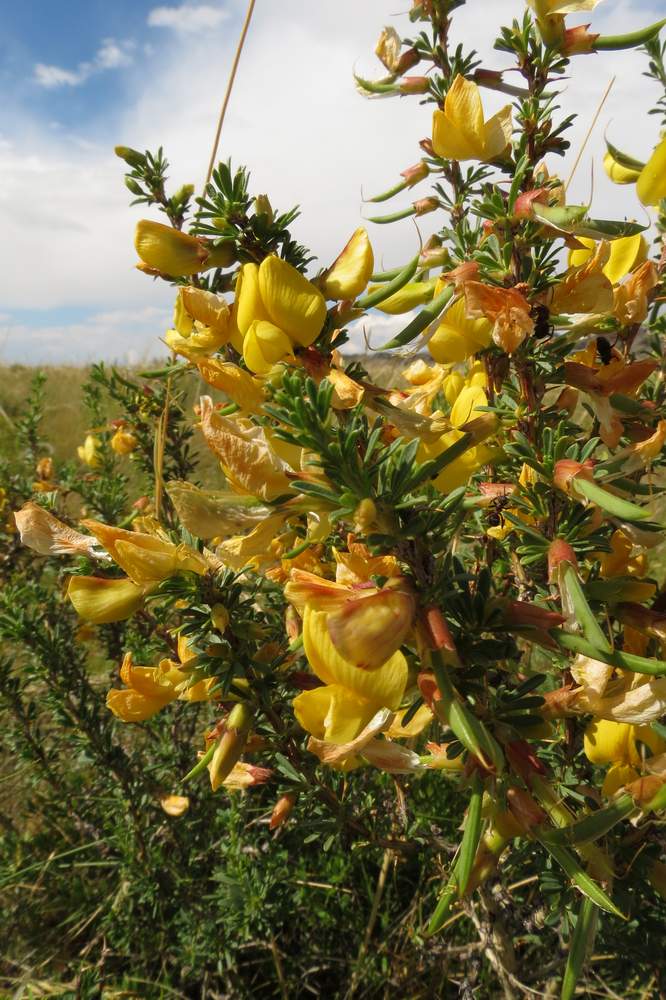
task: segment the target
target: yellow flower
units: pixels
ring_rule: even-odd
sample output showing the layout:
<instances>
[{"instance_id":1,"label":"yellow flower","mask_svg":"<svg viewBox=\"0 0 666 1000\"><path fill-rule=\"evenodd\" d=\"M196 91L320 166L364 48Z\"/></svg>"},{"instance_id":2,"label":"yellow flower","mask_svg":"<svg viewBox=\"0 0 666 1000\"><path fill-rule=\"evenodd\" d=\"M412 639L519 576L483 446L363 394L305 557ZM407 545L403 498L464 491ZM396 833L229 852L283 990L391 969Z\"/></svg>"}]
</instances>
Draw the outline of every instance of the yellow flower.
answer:
<instances>
[{"instance_id":1,"label":"yellow flower","mask_svg":"<svg viewBox=\"0 0 666 1000\"><path fill-rule=\"evenodd\" d=\"M184 814L189 808L190 802L189 797L179 795L169 794L161 797L159 801L162 808L167 815L174 817L178 817Z\"/></svg>"},{"instance_id":2,"label":"yellow flower","mask_svg":"<svg viewBox=\"0 0 666 1000\"><path fill-rule=\"evenodd\" d=\"M174 310L174 329L167 331L165 338L166 342L171 349L191 359L212 354L230 339L231 333L230 310L225 300L205 290L191 286L180 287Z\"/></svg>"},{"instance_id":3,"label":"yellow flower","mask_svg":"<svg viewBox=\"0 0 666 1000\"><path fill-rule=\"evenodd\" d=\"M601 0L527 0L527 4L535 13L537 22L542 39L546 45L558 46L564 41L565 23L564 15L570 13L576 13L593 10Z\"/></svg>"},{"instance_id":4,"label":"yellow flower","mask_svg":"<svg viewBox=\"0 0 666 1000\"><path fill-rule=\"evenodd\" d=\"M611 284L616 285L627 275L645 261L647 257L648 247L647 242L642 234L620 238L609 242L609 257L601 269L603 274L610 280ZM576 237L577 242L584 244L584 249L577 249L570 252L568 260L569 266L573 268L578 268L593 259L597 245L593 239L585 237Z\"/></svg>"},{"instance_id":5,"label":"yellow flower","mask_svg":"<svg viewBox=\"0 0 666 1000\"><path fill-rule=\"evenodd\" d=\"M560 283L555 286L549 306L554 313L572 314L585 313L601 313L610 312L613 306L613 290L611 281L605 271L610 266L613 273L619 270L622 263L621 255L611 265L611 247L606 240L595 245L594 251L585 257L580 266L570 267L561 277Z\"/></svg>"},{"instance_id":6,"label":"yellow flower","mask_svg":"<svg viewBox=\"0 0 666 1000\"><path fill-rule=\"evenodd\" d=\"M99 450L101 443L99 439L93 435L89 434L85 438L83 446L77 446L77 452L79 459L91 468L98 468L101 464L101 458L99 454Z\"/></svg>"},{"instance_id":7,"label":"yellow flower","mask_svg":"<svg viewBox=\"0 0 666 1000\"><path fill-rule=\"evenodd\" d=\"M622 326L631 326L640 324L647 318L649 303L648 295L656 286L659 280L657 270L653 262L645 260L627 279L615 289L613 311L616 318Z\"/></svg>"},{"instance_id":8,"label":"yellow flower","mask_svg":"<svg viewBox=\"0 0 666 1000\"><path fill-rule=\"evenodd\" d=\"M602 554L600 561L600 574L605 580L620 576L643 576L647 571L647 556L645 551L633 556L633 541L620 529L616 529L610 538L611 552Z\"/></svg>"},{"instance_id":9,"label":"yellow flower","mask_svg":"<svg viewBox=\"0 0 666 1000\"><path fill-rule=\"evenodd\" d=\"M243 358L248 368L255 374L266 375L276 363L290 355L292 350L292 343L288 336L278 327L269 321L257 320L251 324L246 333L243 342Z\"/></svg>"},{"instance_id":10,"label":"yellow flower","mask_svg":"<svg viewBox=\"0 0 666 1000\"><path fill-rule=\"evenodd\" d=\"M637 779L642 759L636 741L643 743L655 754L662 753L666 748L666 742L653 731L650 726L638 726L602 719L595 719L587 726L584 737L584 752L590 762L596 764L611 764L602 786L602 795L611 796L622 787Z\"/></svg>"},{"instance_id":11,"label":"yellow flower","mask_svg":"<svg viewBox=\"0 0 666 1000\"><path fill-rule=\"evenodd\" d=\"M132 653L125 653L120 672L120 677L126 688L110 690L107 695L107 706L116 717L126 722L137 722L150 718L171 702L177 699L193 702L208 700L215 696L212 692L217 682L216 677L206 678L190 685L191 671L168 659L161 660L157 667L133 666Z\"/></svg>"},{"instance_id":12,"label":"yellow flower","mask_svg":"<svg viewBox=\"0 0 666 1000\"><path fill-rule=\"evenodd\" d=\"M324 625L337 653L351 664L364 671L372 671L382 666L403 643L413 624L415 604L414 596L404 578L398 577L389 580L384 587L355 587L327 580L307 571L293 569L285 589L285 596L302 613L308 610L324 611L326 615Z\"/></svg>"},{"instance_id":13,"label":"yellow flower","mask_svg":"<svg viewBox=\"0 0 666 1000\"><path fill-rule=\"evenodd\" d=\"M435 110L433 117L433 148L437 156L460 161L474 159L489 161L499 158L510 144L512 130L511 105L507 105L486 123L478 86L458 74L446 96L444 110Z\"/></svg>"},{"instance_id":14,"label":"yellow flower","mask_svg":"<svg viewBox=\"0 0 666 1000\"><path fill-rule=\"evenodd\" d=\"M210 385L224 392L226 396L243 410L249 413L258 414L265 400L264 392L261 382L237 365L214 358L208 358L197 362L198 369L203 379Z\"/></svg>"},{"instance_id":15,"label":"yellow flower","mask_svg":"<svg viewBox=\"0 0 666 1000\"><path fill-rule=\"evenodd\" d=\"M245 567L250 566L256 570L276 561L277 554L272 546L286 522L286 514L276 514L268 517L247 534L233 537L222 542L215 550L216 554L221 561L235 571L239 571Z\"/></svg>"},{"instance_id":16,"label":"yellow flower","mask_svg":"<svg viewBox=\"0 0 666 1000\"><path fill-rule=\"evenodd\" d=\"M133 666L131 653L126 653L120 670L120 677L125 687L121 689L113 689L108 692L106 704L115 716L125 722L136 722L143 721L151 717L172 701L178 697L178 693L158 667Z\"/></svg>"},{"instance_id":17,"label":"yellow flower","mask_svg":"<svg viewBox=\"0 0 666 1000\"><path fill-rule=\"evenodd\" d=\"M473 318L484 317L493 324L492 333L493 342L508 354L513 353L534 329L534 322L531 317L530 306L524 296L514 288L502 288L486 285L474 280L468 280L464 285L467 315Z\"/></svg>"},{"instance_id":18,"label":"yellow flower","mask_svg":"<svg viewBox=\"0 0 666 1000\"><path fill-rule=\"evenodd\" d=\"M121 427L120 426L112 437L110 443L112 449L116 454L123 455L127 455L134 451L138 443L137 437L132 433Z\"/></svg>"},{"instance_id":19,"label":"yellow flower","mask_svg":"<svg viewBox=\"0 0 666 1000\"><path fill-rule=\"evenodd\" d=\"M315 340L322 328L326 315L326 302L320 291L289 263L274 256L268 256L258 266L252 263L244 264L237 280L234 313L239 333L245 340L249 331L254 328L251 355L253 359L256 346L260 367L264 364L261 359L264 352L256 340L263 341L272 359L269 366L289 353L293 345L307 347ZM255 324L268 323L273 329L270 333L264 327L261 334ZM276 358L278 344L283 352ZM245 354L245 341L242 348Z\"/></svg>"},{"instance_id":20,"label":"yellow flower","mask_svg":"<svg viewBox=\"0 0 666 1000\"><path fill-rule=\"evenodd\" d=\"M208 569L207 562L195 551L185 544L177 545L164 538L136 531L129 531L91 520L86 520L81 523L89 529L114 560L135 584L141 586L163 580L182 571L188 571L203 575Z\"/></svg>"},{"instance_id":21,"label":"yellow flower","mask_svg":"<svg viewBox=\"0 0 666 1000\"><path fill-rule=\"evenodd\" d=\"M372 248L366 230L361 227L356 230L330 269L325 273L323 288L324 293L328 299L341 300L353 300L365 289L373 270L374 264L374 258Z\"/></svg>"},{"instance_id":22,"label":"yellow flower","mask_svg":"<svg viewBox=\"0 0 666 1000\"><path fill-rule=\"evenodd\" d=\"M451 424L454 428L459 429L483 411L478 408L488 406L487 396L483 388L478 385L466 385L457 396L449 417Z\"/></svg>"},{"instance_id":23,"label":"yellow flower","mask_svg":"<svg viewBox=\"0 0 666 1000\"><path fill-rule=\"evenodd\" d=\"M86 621L96 624L102 624L125 620L137 611L142 603L147 588L136 584L126 577L111 579L86 576L71 576L67 588L67 595L78 615Z\"/></svg>"},{"instance_id":24,"label":"yellow flower","mask_svg":"<svg viewBox=\"0 0 666 1000\"><path fill-rule=\"evenodd\" d=\"M463 295L446 312L434 333L428 341L428 350L435 361L439 363L454 363L461 362L481 350L489 346L491 339L492 325L485 317L474 319L467 317L467 306Z\"/></svg>"},{"instance_id":25,"label":"yellow flower","mask_svg":"<svg viewBox=\"0 0 666 1000\"><path fill-rule=\"evenodd\" d=\"M330 744L344 745L356 739L381 710L389 710L381 720L383 729L390 721L391 712L398 708L404 692L408 674L406 661L400 652L396 652L378 669L370 671L361 670L343 658L334 646L327 627L327 613L306 608L303 627L304 648L309 662L315 674L324 682L324 686L304 692L295 698L293 704L296 717L302 727L320 741ZM353 753L333 765L345 770L358 765L360 761Z\"/></svg>"},{"instance_id":26,"label":"yellow flower","mask_svg":"<svg viewBox=\"0 0 666 1000\"><path fill-rule=\"evenodd\" d=\"M212 491L202 490L187 482L175 480L166 485L167 492L184 527L198 538L205 539L236 534L244 530L250 530L265 519L272 510L249 497L244 498L233 492Z\"/></svg>"},{"instance_id":27,"label":"yellow flower","mask_svg":"<svg viewBox=\"0 0 666 1000\"><path fill-rule=\"evenodd\" d=\"M216 249L211 242L203 238L191 236L169 226L148 220L142 220L137 224L135 238L135 247L142 262L149 268L164 274L176 277L191 275L213 267L227 267L234 261L233 248L229 243Z\"/></svg>"},{"instance_id":28,"label":"yellow flower","mask_svg":"<svg viewBox=\"0 0 666 1000\"><path fill-rule=\"evenodd\" d=\"M617 184L629 184L636 183L641 173L641 168L629 167L616 160L609 151L604 155L603 162L604 170L611 181ZM584 242L580 238L576 238L581 242Z\"/></svg>"},{"instance_id":29,"label":"yellow flower","mask_svg":"<svg viewBox=\"0 0 666 1000\"><path fill-rule=\"evenodd\" d=\"M647 163L641 172L636 185L638 197L645 206L656 205L666 197L666 136L656 147Z\"/></svg>"}]
</instances>

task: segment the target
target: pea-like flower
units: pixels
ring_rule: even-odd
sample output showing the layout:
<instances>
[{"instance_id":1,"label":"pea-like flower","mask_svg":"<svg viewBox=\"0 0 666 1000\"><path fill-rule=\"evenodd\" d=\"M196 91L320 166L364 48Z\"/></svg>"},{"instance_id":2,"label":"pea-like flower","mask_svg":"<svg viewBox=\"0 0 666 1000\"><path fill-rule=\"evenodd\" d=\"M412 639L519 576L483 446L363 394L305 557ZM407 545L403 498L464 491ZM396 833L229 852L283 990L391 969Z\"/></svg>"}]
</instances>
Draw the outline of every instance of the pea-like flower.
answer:
<instances>
[{"instance_id":1,"label":"pea-like flower","mask_svg":"<svg viewBox=\"0 0 666 1000\"><path fill-rule=\"evenodd\" d=\"M478 85L457 74L446 96L443 110L435 110L433 117L433 128L432 143L435 154L443 158L461 161L470 160L491 161L500 158L510 144L512 131L511 105L507 105L489 120L485 119Z\"/></svg>"}]
</instances>

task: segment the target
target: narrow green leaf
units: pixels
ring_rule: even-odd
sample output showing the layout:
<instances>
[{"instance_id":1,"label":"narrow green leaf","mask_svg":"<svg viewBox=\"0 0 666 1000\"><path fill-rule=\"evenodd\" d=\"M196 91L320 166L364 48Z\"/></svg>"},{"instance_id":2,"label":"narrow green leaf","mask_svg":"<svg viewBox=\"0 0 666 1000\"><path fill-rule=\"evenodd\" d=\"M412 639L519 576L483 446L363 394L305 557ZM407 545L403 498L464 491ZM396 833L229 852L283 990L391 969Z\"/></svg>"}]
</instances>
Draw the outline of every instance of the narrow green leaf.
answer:
<instances>
[{"instance_id":1,"label":"narrow green leaf","mask_svg":"<svg viewBox=\"0 0 666 1000\"><path fill-rule=\"evenodd\" d=\"M580 625L585 639L600 648L610 650L610 644L589 606L581 586L576 569L568 562L562 575L562 586L566 591L576 616L576 620Z\"/></svg>"},{"instance_id":2,"label":"narrow green leaf","mask_svg":"<svg viewBox=\"0 0 666 1000\"><path fill-rule=\"evenodd\" d=\"M531 830L535 837L561 867L576 887L596 906L615 916L626 919L622 913L598 883L587 874L578 861L567 849L549 842L535 830Z\"/></svg>"},{"instance_id":3,"label":"narrow green leaf","mask_svg":"<svg viewBox=\"0 0 666 1000\"><path fill-rule=\"evenodd\" d=\"M459 855L455 867L455 872L459 897L463 896L467 888L482 831L482 814L483 782L476 771L472 778L472 788Z\"/></svg>"},{"instance_id":4,"label":"narrow green leaf","mask_svg":"<svg viewBox=\"0 0 666 1000\"><path fill-rule=\"evenodd\" d=\"M633 654L600 649L581 637L555 629L549 633L561 648L569 650L625 670L655 676L666 676L666 662L654 659L650 659Z\"/></svg>"},{"instance_id":5,"label":"narrow green leaf","mask_svg":"<svg viewBox=\"0 0 666 1000\"><path fill-rule=\"evenodd\" d=\"M574 491L594 503L607 512L625 521L638 521L649 520L652 516L650 511L644 507L640 507L622 498L615 496L596 483L577 477L572 482Z\"/></svg>"},{"instance_id":6,"label":"narrow green leaf","mask_svg":"<svg viewBox=\"0 0 666 1000\"><path fill-rule=\"evenodd\" d=\"M637 811L637 807L632 797L627 794L623 794L617 800L568 826L562 827L544 834L544 840L563 846L572 845L593 841L605 835L617 824Z\"/></svg>"},{"instance_id":7,"label":"narrow green leaf","mask_svg":"<svg viewBox=\"0 0 666 1000\"><path fill-rule=\"evenodd\" d=\"M577 983L582 972L586 957L592 945L596 929L597 917L595 905L589 898L586 897L582 900L570 946L560 996L562 1000L573 1000Z\"/></svg>"}]
</instances>

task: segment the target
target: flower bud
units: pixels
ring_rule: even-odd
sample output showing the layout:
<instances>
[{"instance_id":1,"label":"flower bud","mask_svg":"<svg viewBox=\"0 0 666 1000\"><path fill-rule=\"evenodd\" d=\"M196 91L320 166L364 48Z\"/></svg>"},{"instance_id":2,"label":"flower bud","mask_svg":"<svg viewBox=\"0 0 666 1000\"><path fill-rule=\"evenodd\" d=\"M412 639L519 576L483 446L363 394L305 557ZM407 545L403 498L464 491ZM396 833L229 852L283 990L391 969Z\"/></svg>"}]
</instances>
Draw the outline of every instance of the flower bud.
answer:
<instances>
[{"instance_id":1,"label":"flower bud","mask_svg":"<svg viewBox=\"0 0 666 1000\"><path fill-rule=\"evenodd\" d=\"M230 619L229 613L225 607L221 603L216 603L211 609L211 620L214 626L222 635L227 629Z\"/></svg>"},{"instance_id":2,"label":"flower bud","mask_svg":"<svg viewBox=\"0 0 666 1000\"><path fill-rule=\"evenodd\" d=\"M529 831L532 827L540 826L548 819L545 812L528 792L515 786L507 790L507 802L510 813L524 831Z\"/></svg>"},{"instance_id":3,"label":"flower bud","mask_svg":"<svg viewBox=\"0 0 666 1000\"><path fill-rule=\"evenodd\" d=\"M548 579L549 583L553 583L557 582L560 563L567 562L577 569L577 561L575 553L571 545L563 539L556 538L552 541L548 550Z\"/></svg>"},{"instance_id":4,"label":"flower bud","mask_svg":"<svg viewBox=\"0 0 666 1000\"><path fill-rule=\"evenodd\" d=\"M298 796L294 793L286 793L279 798L274 807L270 819L269 826L269 830L275 830L284 824L290 816Z\"/></svg>"},{"instance_id":5,"label":"flower bud","mask_svg":"<svg viewBox=\"0 0 666 1000\"><path fill-rule=\"evenodd\" d=\"M194 193L194 185L190 184L184 184L178 189L172 197L171 202L178 206L184 206Z\"/></svg>"},{"instance_id":6,"label":"flower bud","mask_svg":"<svg viewBox=\"0 0 666 1000\"><path fill-rule=\"evenodd\" d=\"M358 505L354 513L354 529L356 533L365 535L376 525L377 509L373 500L369 498L364 498Z\"/></svg>"},{"instance_id":7,"label":"flower bud","mask_svg":"<svg viewBox=\"0 0 666 1000\"><path fill-rule=\"evenodd\" d=\"M589 459L582 463L572 459L561 459L555 463L553 478L553 483L555 487L568 494L572 494L573 490L573 482L577 476L592 482L593 480L593 473L594 463Z\"/></svg>"},{"instance_id":8,"label":"flower bud","mask_svg":"<svg viewBox=\"0 0 666 1000\"><path fill-rule=\"evenodd\" d=\"M51 457L47 456L40 459L36 465L36 472L37 476L40 480L49 481L53 479L55 472L53 460Z\"/></svg>"},{"instance_id":9,"label":"flower bud","mask_svg":"<svg viewBox=\"0 0 666 1000\"><path fill-rule=\"evenodd\" d=\"M144 196L144 192L139 183L135 179L130 176L126 176L124 180L125 185L129 191L133 194L138 197Z\"/></svg>"},{"instance_id":10,"label":"flower bud","mask_svg":"<svg viewBox=\"0 0 666 1000\"><path fill-rule=\"evenodd\" d=\"M578 26L564 31L564 38L560 50L563 55L568 56L579 54L588 54L595 51L594 44L599 37L598 33L591 33L587 30L590 24Z\"/></svg>"},{"instance_id":11,"label":"flower bud","mask_svg":"<svg viewBox=\"0 0 666 1000\"><path fill-rule=\"evenodd\" d=\"M257 195L254 200L254 212L256 216L263 217L267 224L272 224L274 219L274 212L269 199L267 195Z\"/></svg>"},{"instance_id":12,"label":"flower bud","mask_svg":"<svg viewBox=\"0 0 666 1000\"><path fill-rule=\"evenodd\" d=\"M419 160L417 163L412 165L401 172L401 176L406 180L407 187L411 187L428 176L429 172L429 168L425 160Z\"/></svg>"},{"instance_id":13,"label":"flower bud","mask_svg":"<svg viewBox=\"0 0 666 1000\"><path fill-rule=\"evenodd\" d=\"M400 93L404 95L424 94L429 92L430 82L428 77L422 76L406 76L399 81L398 88Z\"/></svg>"},{"instance_id":14,"label":"flower bud","mask_svg":"<svg viewBox=\"0 0 666 1000\"><path fill-rule=\"evenodd\" d=\"M146 162L145 155L129 147L119 145L114 148L115 155L124 160L127 164L136 169L143 168Z\"/></svg>"},{"instance_id":15,"label":"flower bud","mask_svg":"<svg viewBox=\"0 0 666 1000\"><path fill-rule=\"evenodd\" d=\"M434 196L430 196L425 198L417 200L413 204L414 211L417 216L427 214L440 208L440 202L438 198Z\"/></svg>"},{"instance_id":16,"label":"flower bud","mask_svg":"<svg viewBox=\"0 0 666 1000\"><path fill-rule=\"evenodd\" d=\"M93 435L89 434L86 437L83 445L77 447L77 452L79 459L91 468L98 468L101 464L101 459L99 455L99 448L101 443L99 439Z\"/></svg>"},{"instance_id":17,"label":"flower bud","mask_svg":"<svg viewBox=\"0 0 666 1000\"><path fill-rule=\"evenodd\" d=\"M238 703L230 712L224 724L224 732L217 745L212 758L208 766L212 790L216 791L230 774L234 766L238 761L245 747L253 718L252 713L248 705L244 703Z\"/></svg>"}]
</instances>

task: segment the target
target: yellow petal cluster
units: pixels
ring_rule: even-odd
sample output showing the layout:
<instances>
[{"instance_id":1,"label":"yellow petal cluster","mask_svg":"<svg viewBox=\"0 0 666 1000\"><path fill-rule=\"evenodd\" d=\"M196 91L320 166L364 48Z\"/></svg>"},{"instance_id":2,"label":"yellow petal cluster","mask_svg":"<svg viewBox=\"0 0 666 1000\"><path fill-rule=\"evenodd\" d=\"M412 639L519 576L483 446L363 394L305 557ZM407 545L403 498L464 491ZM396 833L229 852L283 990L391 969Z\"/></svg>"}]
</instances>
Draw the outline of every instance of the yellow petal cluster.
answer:
<instances>
[{"instance_id":1,"label":"yellow petal cluster","mask_svg":"<svg viewBox=\"0 0 666 1000\"><path fill-rule=\"evenodd\" d=\"M511 105L507 105L489 120L485 119L478 85L458 74L446 96L443 110L435 110L433 117L433 149L437 156L458 161L477 160L487 162L500 158L511 142L512 127Z\"/></svg>"},{"instance_id":2,"label":"yellow petal cluster","mask_svg":"<svg viewBox=\"0 0 666 1000\"><path fill-rule=\"evenodd\" d=\"M324 682L323 686L304 692L296 697L293 703L296 717L303 728L318 740L336 744L346 744L355 739L382 709L394 711L399 707L406 685L408 673L405 657L397 651L378 669L370 671L360 670L341 656L333 643L327 625L327 613L306 607L303 624L303 639L306 655L314 673ZM334 766L345 770L358 765L360 761L353 754Z\"/></svg>"},{"instance_id":3,"label":"yellow petal cluster","mask_svg":"<svg viewBox=\"0 0 666 1000\"><path fill-rule=\"evenodd\" d=\"M125 722L136 722L143 721L153 716L168 704L177 699L193 702L208 700L214 696L213 691L218 679L211 677L190 684L190 671L172 660L164 659L156 667L134 666L131 653L126 653L120 671L121 680L125 686L120 689L111 689L107 695L107 706L117 718Z\"/></svg>"},{"instance_id":4,"label":"yellow petal cluster","mask_svg":"<svg viewBox=\"0 0 666 1000\"><path fill-rule=\"evenodd\" d=\"M468 317L465 297L461 296L446 312L435 331L428 341L428 350L435 361L442 364L460 363L483 349L488 347L491 341L492 325L485 317L473 318Z\"/></svg>"},{"instance_id":5,"label":"yellow petal cluster","mask_svg":"<svg viewBox=\"0 0 666 1000\"><path fill-rule=\"evenodd\" d=\"M234 316L245 361L249 369L257 374L266 374L275 363L290 354L295 346L307 347L315 340L322 328L326 315L326 304L322 293L293 266L275 256L268 256L258 265L251 263L244 264L237 280Z\"/></svg>"},{"instance_id":6,"label":"yellow petal cluster","mask_svg":"<svg viewBox=\"0 0 666 1000\"><path fill-rule=\"evenodd\" d=\"M174 310L174 328L166 332L165 341L172 350L192 360L212 354L231 338L231 315L229 307L224 299L203 289L192 286L183 286L179 290Z\"/></svg>"},{"instance_id":7,"label":"yellow petal cluster","mask_svg":"<svg viewBox=\"0 0 666 1000\"><path fill-rule=\"evenodd\" d=\"M650 726L639 726L602 719L595 719L587 726L584 737L584 751L589 761L599 765L610 764L601 789L604 796L611 796L621 788L639 777L642 760L637 741L646 745L654 755L666 751L666 741L655 733Z\"/></svg>"}]
</instances>

